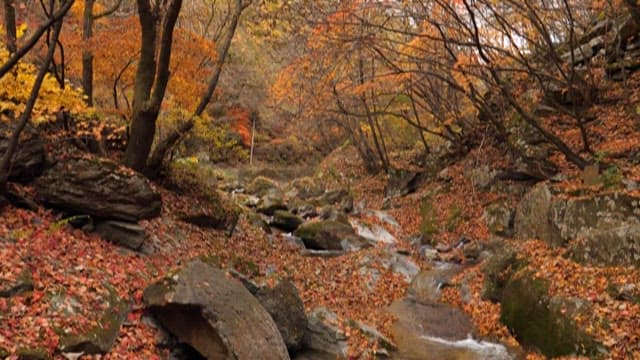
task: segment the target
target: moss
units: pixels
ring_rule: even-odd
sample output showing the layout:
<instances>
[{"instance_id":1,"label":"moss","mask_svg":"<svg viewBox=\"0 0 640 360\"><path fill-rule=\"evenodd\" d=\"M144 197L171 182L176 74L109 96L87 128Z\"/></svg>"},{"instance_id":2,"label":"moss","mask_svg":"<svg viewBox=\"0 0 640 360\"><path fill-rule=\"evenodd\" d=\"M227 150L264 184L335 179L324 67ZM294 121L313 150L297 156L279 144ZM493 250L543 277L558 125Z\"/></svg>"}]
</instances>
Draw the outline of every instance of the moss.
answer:
<instances>
[{"instance_id":1,"label":"moss","mask_svg":"<svg viewBox=\"0 0 640 360\"><path fill-rule=\"evenodd\" d=\"M495 255L484 265L483 270L485 277L485 281L483 289L483 298L495 301L500 301L502 297L502 292L512 275L527 265L527 261L518 257L517 252L512 249L508 248L501 250Z\"/></svg>"},{"instance_id":2,"label":"moss","mask_svg":"<svg viewBox=\"0 0 640 360\"><path fill-rule=\"evenodd\" d=\"M431 197L424 197L420 209L421 222L420 227L420 231L423 238L423 242L433 245L435 244L435 240L433 237L439 232L437 224L437 217L433 206Z\"/></svg>"},{"instance_id":3,"label":"moss","mask_svg":"<svg viewBox=\"0 0 640 360\"><path fill-rule=\"evenodd\" d=\"M462 210L459 206L455 205L453 205L449 210L449 214L447 218L447 220L446 227L448 232L452 232L456 230L462 219Z\"/></svg>"},{"instance_id":4,"label":"moss","mask_svg":"<svg viewBox=\"0 0 640 360\"><path fill-rule=\"evenodd\" d=\"M591 356L597 355L597 344L578 327L569 315L564 313L565 302L561 299L550 299L548 295L549 282L541 279L536 279L530 271L523 270L512 276L502 292L501 321L514 333L516 337L523 345L535 347L548 357L555 357L575 354Z\"/></svg>"},{"instance_id":5,"label":"moss","mask_svg":"<svg viewBox=\"0 0 640 360\"><path fill-rule=\"evenodd\" d=\"M16 354L20 360L48 360L52 358L48 351L43 348L37 347L35 348L22 348L17 350Z\"/></svg>"},{"instance_id":6,"label":"moss","mask_svg":"<svg viewBox=\"0 0 640 360\"><path fill-rule=\"evenodd\" d=\"M9 356L10 355L9 351L4 348L0 347L0 358L4 358L3 359Z\"/></svg>"}]
</instances>

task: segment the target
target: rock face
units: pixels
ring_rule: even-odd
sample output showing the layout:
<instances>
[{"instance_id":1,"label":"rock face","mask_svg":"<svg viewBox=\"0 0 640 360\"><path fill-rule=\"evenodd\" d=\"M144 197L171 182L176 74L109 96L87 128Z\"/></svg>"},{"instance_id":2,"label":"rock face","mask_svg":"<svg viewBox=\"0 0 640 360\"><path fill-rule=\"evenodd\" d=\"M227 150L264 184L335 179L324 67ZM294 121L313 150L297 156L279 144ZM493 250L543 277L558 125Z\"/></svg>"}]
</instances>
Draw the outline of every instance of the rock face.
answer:
<instances>
[{"instance_id":1,"label":"rock face","mask_svg":"<svg viewBox=\"0 0 640 360\"><path fill-rule=\"evenodd\" d=\"M640 265L640 198L623 193L600 194L591 196L570 198L554 196L547 184L541 184L532 189L522 200L518 207L515 218L515 229L516 237L524 239L533 238L541 239L553 245L566 245L573 241L570 248L572 256L577 260L609 265Z\"/></svg>"},{"instance_id":2,"label":"rock face","mask_svg":"<svg viewBox=\"0 0 640 360\"><path fill-rule=\"evenodd\" d=\"M118 245L126 247L133 250L139 250L142 246L146 237L146 234L144 228L136 224L118 221L101 221L96 226L96 231L101 237Z\"/></svg>"},{"instance_id":3,"label":"rock face","mask_svg":"<svg viewBox=\"0 0 640 360\"><path fill-rule=\"evenodd\" d=\"M161 209L161 199L159 194L153 190L146 178L141 175L122 169L115 163L108 160L96 159L71 158L61 161L47 171L34 183L39 197L44 202L54 207L76 214L86 214L102 219L112 219L133 222L158 216Z\"/></svg>"},{"instance_id":4,"label":"rock face","mask_svg":"<svg viewBox=\"0 0 640 360\"><path fill-rule=\"evenodd\" d=\"M145 303L162 324L166 328L183 342L187 343L208 359L289 359L286 347L276 325L269 314L241 283L227 279L224 272L198 260L194 260L178 273L154 284L147 288L144 293Z\"/></svg>"},{"instance_id":5,"label":"rock face","mask_svg":"<svg viewBox=\"0 0 640 360\"><path fill-rule=\"evenodd\" d=\"M314 250L352 250L359 249L363 247L370 246L367 242L356 234L351 225L339 222L327 220L319 221L306 223L299 227L296 231L294 235L301 238L307 248Z\"/></svg>"},{"instance_id":6,"label":"rock face","mask_svg":"<svg viewBox=\"0 0 640 360\"><path fill-rule=\"evenodd\" d=\"M14 159L10 173L10 180L20 182L29 182L42 173L45 165L45 154L44 143L35 130L26 129L21 135L18 146L14 155ZM4 155L9 145L9 138L13 129L3 122L0 122L0 156Z\"/></svg>"},{"instance_id":7,"label":"rock face","mask_svg":"<svg viewBox=\"0 0 640 360\"><path fill-rule=\"evenodd\" d=\"M545 356L552 357L574 354L583 355L595 355L598 350L598 345L574 323L573 317L590 312L586 301L574 298L552 297L548 295L548 281L534 278L534 274L525 268L526 262L518 257L515 251L507 249L496 255L486 264L483 270L485 274L484 297L501 303L501 320L515 335L519 342L526 346L532 346L540 350Z\"/></svg>"},{"instance_id":8,"label":"rock face","mask_svg":"<svg viewBox=\"0 0 640 360\"><path fill-rule=\"evenodd\" d=\"M271 316L278 328L286 346L290 353L294 353L300 350L307 325L307 318L304 311L304 305L294 284L289 281L281 281L274 289L262 288L257 292L256 297Z\"/></svg>"}]
</instances>

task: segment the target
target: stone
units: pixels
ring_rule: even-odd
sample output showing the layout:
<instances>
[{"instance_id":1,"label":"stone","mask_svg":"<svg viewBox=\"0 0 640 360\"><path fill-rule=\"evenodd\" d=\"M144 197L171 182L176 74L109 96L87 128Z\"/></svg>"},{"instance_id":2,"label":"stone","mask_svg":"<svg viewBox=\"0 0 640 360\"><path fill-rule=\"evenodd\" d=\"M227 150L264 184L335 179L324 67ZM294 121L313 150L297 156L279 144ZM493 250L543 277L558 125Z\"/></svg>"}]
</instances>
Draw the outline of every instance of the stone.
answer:
<instances>
[{"instance_id":1,"label":"stone","mask_svg":"<svg viewBox=\"0 0 640 360\"><path fill-rule=\"evenodd\" d=\"M344 333L337 325L339 320L336 314L326 308L321 307L315 309L309 313L307 330L304 336L303 343L303 348L313 350L331 355L333 359L340 358L346 358L348 353L347 337Z\"/></svg>"},{"instance_id":2,"label":"stone","mask_svg":"<svg viewBox=\"0 0 640 360\"><path fill-rule=\"evenodd\" d=\"M484 219L490 232L495 235L500 236L509 237L513 235L513 231L514 213L511 208L510 209L506 203L500 202L491 204L484 209Z\"/></svg>"},{"instance_id":3,"label":"stone","mask_svg":"<svg viewBox=\"0 0 640 360\"><path fill-rule=\"evenodd\" d=\"M251 181L245 188L246 193L254 195L258 197L262 197L266 195L271 192L277 191L279 194L280 190L278 183L271 179L262 176L258 176Z\"/></svg>"},{"instance_id":4,"label":"stone","mask_svg":"<svg viewBox=\"0 0 640 360\"><path fill-rule=\"evenodd\" d=\"M106 354L112 349L120 333L120 328L124 322L129 311L129 305L118 297L114 290L110 291L109 306L104 312L98 325L84 333L65 335L60 338L59 348L61 352L68 353L101 354Z\"/></svg>"},{"instance_id":5,"label":"stone","mask_svg":"<svg viewBox=\"0 0 640 360\"><path fill-rule=\"evenodd\" d=\"M273 217L270 224L275 227L288 232L292 232L296 230L304 221L302 218L287 211L281 210L276 210L273 215Z\"/></svg>"},{"instance_id":6,"label":"stone","mask_svg":"<svg viewBox=\"0 0 640 360\"><path fill-rule=\"evenodd\" d=\"M272 318L259 302L240 282L228 279L224 272L199 260L193 260L177 273L168 276L145 289L143 298L147 307L167 330L192 347L207 359L289 359L287 349L275 323Z\"/></svg>"},{"instance_id":7,"label":"stone","mask_svg":"<svg viewBox=\"0 0 640 360\"><path fill-rule=\"evenodd\" d=\"M326 190L313 178L309 177L303 177L295 179L290 183L286 192L288 198L293 198L293 197L304 200L315 197L321 196Z\"/></svg>"},{"instance_id":8,"label":"stone","mask_svg":"<svg viewBox=\"0 0 640 360\"><path fill-rule=\"evenodd\" d=\"M43 142L37 131L28 127L21 133L17 148L14 154L14 158L10 172L9 180L18 182L27 183L33 180L43 172L46 164L46 154ZM13 131L13 127L4 122L0 122L0 157L5 154L9 146L9 140Z\"/></svg>"},{"instance_id":9,"label":"stone","mask_svg":"<svg viewBox=\"0 0 640 360\"><path fill-rule=\"evenodd\" d=\"M304 305L297 289L291 281L286 280L280 282L276 287L272 288L264 287L257 291L256 297L271 316L278 328L290 355L300 350L308 322L304 309Z\"/></svg>"},{"instance_id":10,"label":"stone","mask_svg":"<svg viewBox=\"0 0 640 360\"><path fill-rule=\"evenodd\" d=\"M390 169L387 184L385 190L385 197L390 198L403 196L415 192L418 187L427 175L423 173L400 169Z\"/></svg>"},{"instance_id":11,"label":"stone","mask_svg":"<svg viewBox=\"0 0 640 360\"><path fill-rule=\"evenodd\" d=\"M144 219L149 219L159 216L162 204L160 195L151 186L148 180L143 176L106 159L69 158L58 162L53 168L46 171L34 184L39 198L45 203L55 208L75 214L85 214L101 219L110 219L134 222Z\"/></svg>"},{"instance_id":12,"label":"stone","mask_svg":"<svg viewBox=\"0 0 640 360\"><path fill-rule=\"evenodd\" d=\"M515 236L520 239L541 239L547 241L552 241L557 237L549 219L553 197L548 185L543 183L536 186L525 195L520 202L517 208L514 220L514 226Z\"/></svg>"},{"instance_id":13,"label":"stone","mask_svg":"<svg viewBox=\"0 0 640 360\"><path fill-rule=\"evenodd\" d=\"M283 198L275 192L271 192L261 198L257 205L256 210L258 212L267 215L274 215L275 211L280 210L287 210L287 207L285 203Z\"/></svg>"},{"instance_id":14,"label":"stone","mask_svg":"<svg viewBox=\"0 0 640 360\"><path fill-rule=\"evenodd\" d=\"M442 290L449 285L452 278L463 270L462 266L449 263L437 263L433 269L425 270L421 271L411 282L408 292L408 298L416 301L422 304L436 304L441 302Z\"/></svg>"},{"instance_id":15,"label":"stone","mask_svg":"<svg viewBox=\"0 0 640 360\"><path fill-rule=\"evenodd\" d=\"M119 221L99 221L95 227L95 231L103 238L118 245L134 250L140 250L146 238L146 233L144 228L137 224Z\"/></svg>"},{"instance_id":16,"label":"stone","mask_svg":"<svg viewBox=\"0 0 640 360\"><path fill-rule=\"evenodd\" d=\"M301 238L307 248L314 250L356 250L361 248L371 246L368 242L357 235L351 225L339 222L327 220L308 222L299 227L295 232L294 235Z\"/></svg>"},{"instance_id":17,"label":"stone","mask_svg":"<svg viewBox=\"0 0 640 360\"><path fill-rule=\"evenodd\" d=\"M330 206L334 207L338 210L345 213L349 213L353 210L354 204L353 195L347 190L340 189L338 190L334 190L326 191L323 195L307 200L312 204L318 207L325 207Z\"/></svg>"}]
</instances>

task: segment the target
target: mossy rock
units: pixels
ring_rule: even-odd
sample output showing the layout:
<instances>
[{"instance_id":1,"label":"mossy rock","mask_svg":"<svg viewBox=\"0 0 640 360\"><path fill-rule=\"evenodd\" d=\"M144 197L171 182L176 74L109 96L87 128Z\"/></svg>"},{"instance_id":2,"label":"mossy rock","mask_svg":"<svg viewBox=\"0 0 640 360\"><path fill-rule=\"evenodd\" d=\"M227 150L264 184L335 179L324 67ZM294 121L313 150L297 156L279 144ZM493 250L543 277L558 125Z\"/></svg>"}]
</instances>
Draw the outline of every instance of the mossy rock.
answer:
<instances>
[{"instance_id":1,"label":"mossy rock","mask_svg":"<svg viewBox=\"0 0 640 360\"><path fill-rule=\"evenodd\" d=\"M522 270L512 276L502 291L501 308L501 320L510 330L522 345L537 348L544 356L553 357L572 355L598 356L598 344L578 327L572 318L579 312L589 311L579 302L564 298L550 298L548 294L549 282L542 279L536 279L531 271Z\"/></svg>"},{"instance_id":2,"label":"mossy rock","mask_svg":"<svg viewBox=\"0 0 640 360\"><path fill-rule=\"evenodd\" d=\"M22 348L17 350L16 354L19 360L48 360L52 359L51 353L43 348L37 347L35 348Z\"/></svg>"},{"instance_id":3,"label":"mossy rock","mask_svg":"<svg viewBox=\"0 0 640 360\"><path fill-rule=\"evenodd\" d=\"M109 307L104 313L97 326L82 334L72 334L61 337L59 347L62 352L82 352L86 354L104 354L109 352L114 345L119 334L120 328L125 319L129 309L129 305L118 297L114 289L110 290Z\"/></svg>"},{"instance_id":4,"label":"mossy rock","mask_svg":"<svg viewBox=\"0 0 640 360\"><path fill-rule=\"evenodd\" d=\"M488 260L483 267L482 271L485 275L485 281L482 294L483 298L496 302L501 300L502 296L502 292L504 288L509 281L512 275L524 267L527 263L526 259L519 258L517 252L512 248L508 247L502 249Z\"/></svg>"},{"instance_id":5,"label":"mossy rock","mask_svg":"<svg viewBox=\"0 0 640 360\"><path fill-rule=\"evenodd\" d=\"M291 213L287 211L281 210L276 210L273 216L273 220L271 221L271 225L277 228L281 229L285 231L294 231L303 223L303 219L298 216Z\"/></svg>"},{"instance_id":6,"label":"mossy rock","mask_svg":"<svg viewBox=\"0 0 640 360\"><path fill-rule=\"evenodd\" d=\"M275 190L275 191L280 192L279 185L273 180L262 176L258 176L251 181L246 187L246 191L247 193L262 197Z\"/></svg>"},{"instance_id":7,"label":"mossy rock","mask_svg":"<svg viewBox=\"0 0 640 360\"><path fill-rule=\"evenodd\" d=\"M301 238L307 248L315 250L345 250L356 249L368 246L367 242L356 234L351 225L335 221L327 220L322 221L308 222L299 227L295 232L294 235Z\"/></svg>"}]
</instances>

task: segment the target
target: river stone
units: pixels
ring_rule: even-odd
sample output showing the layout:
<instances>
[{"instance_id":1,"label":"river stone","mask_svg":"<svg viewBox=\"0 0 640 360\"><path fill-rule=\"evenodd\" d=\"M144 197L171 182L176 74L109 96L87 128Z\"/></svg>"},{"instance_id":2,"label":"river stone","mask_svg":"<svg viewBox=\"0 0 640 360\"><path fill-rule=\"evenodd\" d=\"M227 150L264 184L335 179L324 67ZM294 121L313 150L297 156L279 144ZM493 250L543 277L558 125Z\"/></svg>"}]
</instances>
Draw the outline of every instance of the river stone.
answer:
<instances>
[{"instance_id":1,"label":"river stone","mask_svg":"<svg viewBox=\"0 0 640 360\"><path fill-rule=\"evenodd\" d=\"M289 359L286 347L276 325L269 314L241 283L227 278L224 272L198 260L193 260L180 271L159 281L145 289L144 294L145 304L164 326L183 342L187 343L208 359Z\"/></svg>"},{"instance_id":2,"label":"river stone","mask_svg":"<svg viewBox=\"0 0 640 360\"><path fill-rule=\"evenodd\" d=\"M114 162L105 159L69 158L59 162L52 168L46 171L34 184L39 197L42 201L56 208L75 214L84 214L103 219L111 219L134 222L159 216L161 208L161 197L151 186L149 182L144 176L122 167Z\"/></svg>"},{"instance_id":3,"label":"river stone","mask_svg":"<svg viewBox=\"0 0 640 360\"><path fill-rule=\"evenodd\" d=\"M328 220L322 220L305 223L296 230L294 235L301 238L307 248L314 250L354 250L370 246L367 241L357 235L351 225L339 222Z\"/></svg>"},{"instance_id":4,"label":"river stone","mask_svg":"<svg viewBox=\"0 0 640 360\"><path fill-rule=\"evenodd\" d=\"M294 353L300 350L308 321L304 311L304 305L301 299L298 291L294 284L290 281L285 280L280 282L276 287L272 288L264 287L257 291L256 297L271 316L278 328L286 346L290 353Z\"/></svg>"}]
</instances>

